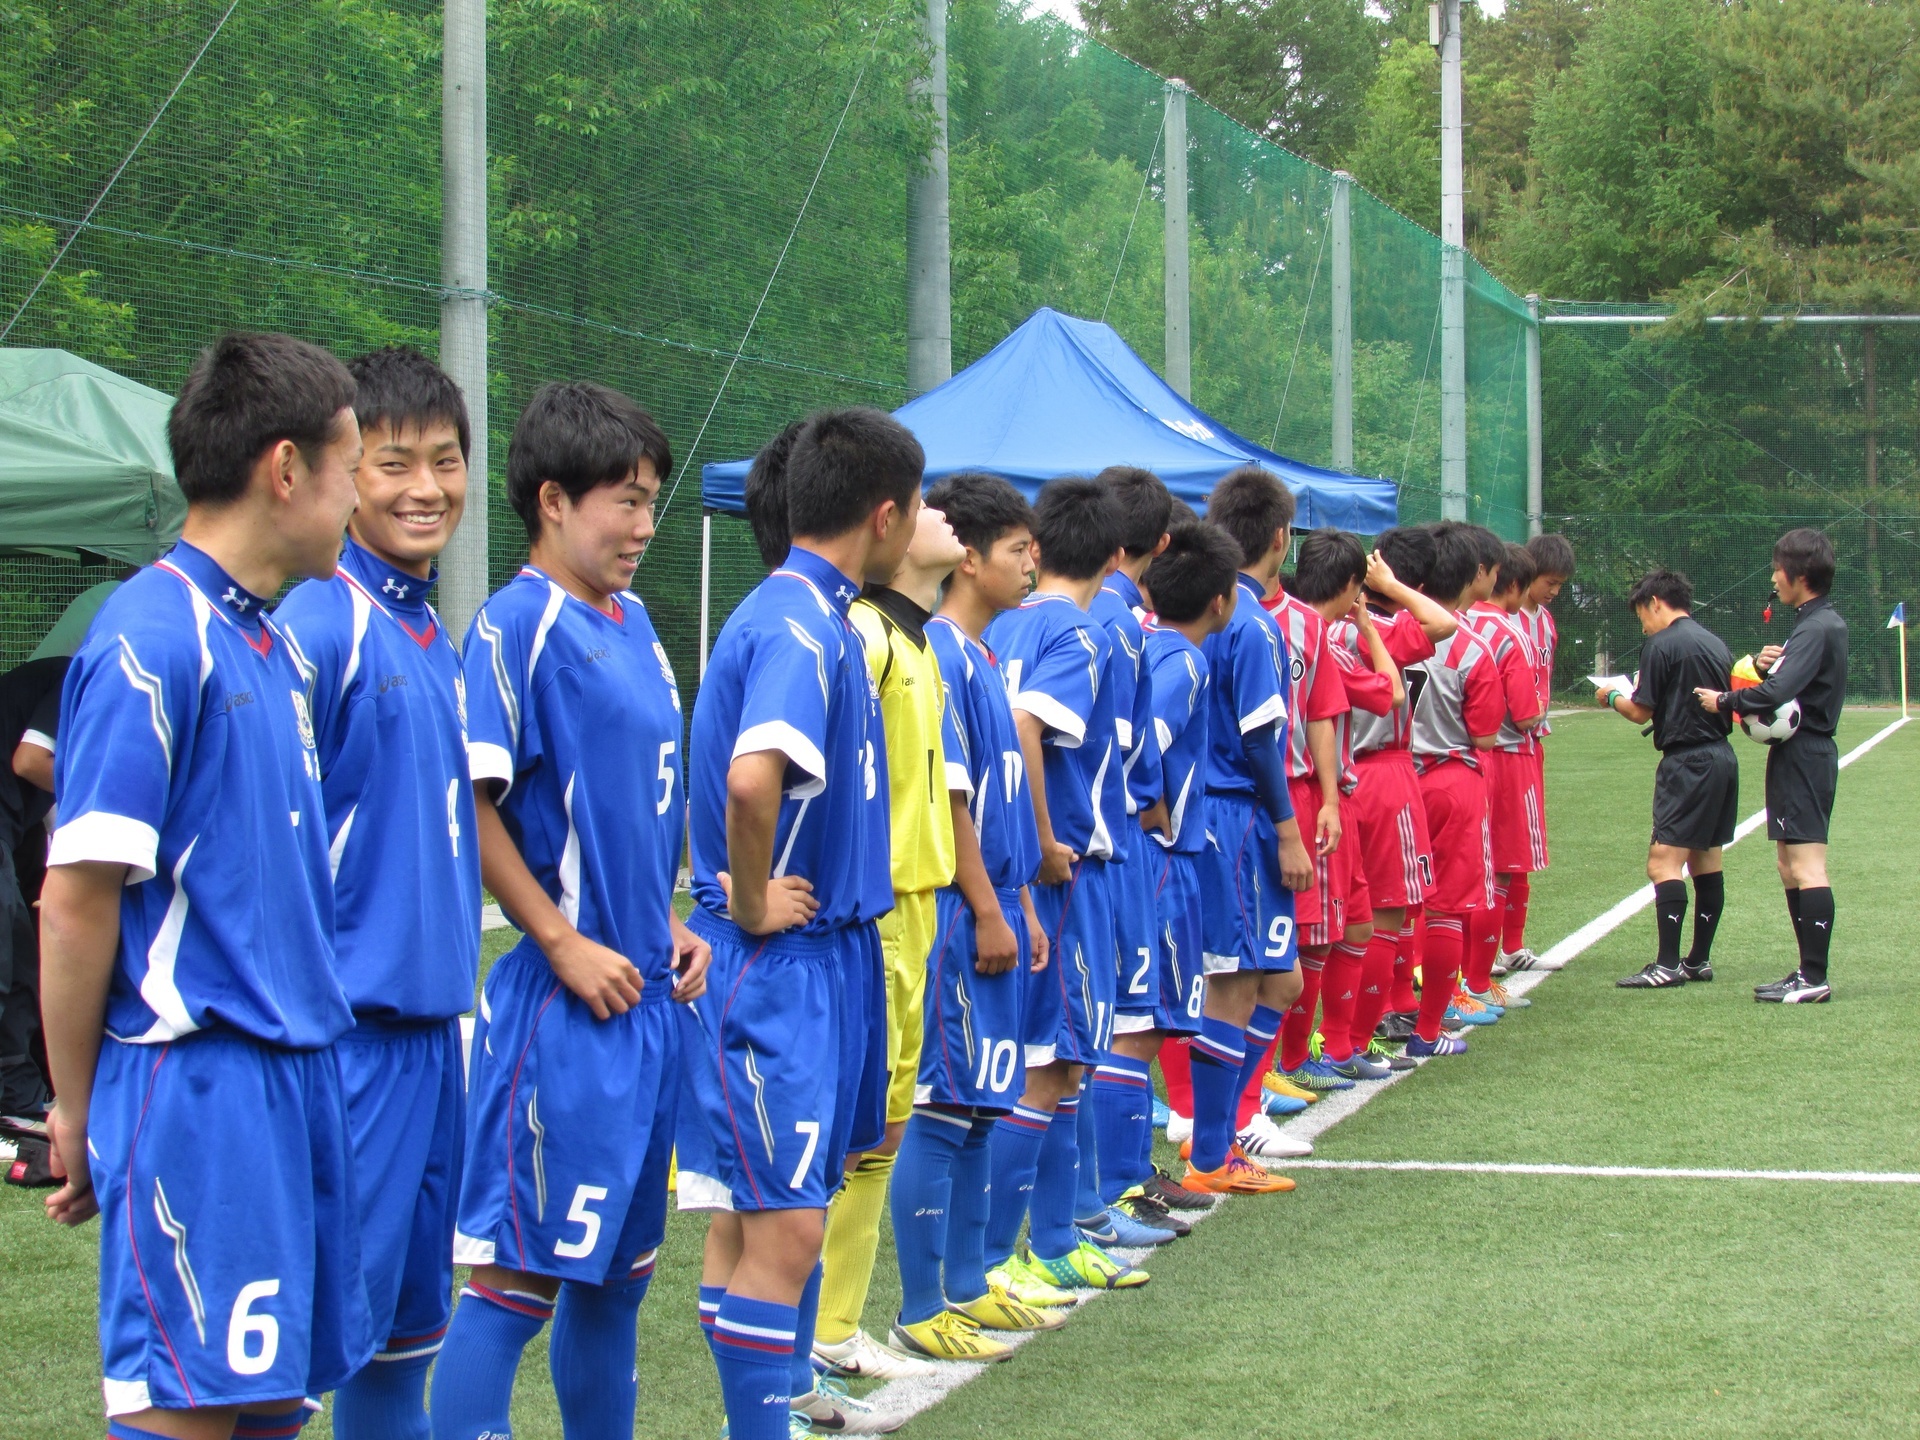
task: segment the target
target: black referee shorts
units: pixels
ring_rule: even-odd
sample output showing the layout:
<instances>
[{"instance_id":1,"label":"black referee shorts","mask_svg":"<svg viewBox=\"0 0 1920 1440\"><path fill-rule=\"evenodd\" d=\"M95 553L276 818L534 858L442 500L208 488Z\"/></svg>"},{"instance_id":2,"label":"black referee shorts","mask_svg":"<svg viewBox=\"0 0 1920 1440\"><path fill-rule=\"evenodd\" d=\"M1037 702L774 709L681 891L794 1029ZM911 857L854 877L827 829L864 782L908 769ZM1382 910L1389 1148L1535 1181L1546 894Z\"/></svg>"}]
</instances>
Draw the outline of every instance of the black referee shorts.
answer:
<instances>
[{"instance_id":1,"label":"black referee shorts","mask_svg":"<svg viewBox=\"0 0 1920 1440\"><path fill-rule=\"evenodd\" d=\"M1837 789L1838 753L1835 738L1802 730L1789 740L1770 748L1766 771L1767 832L1771 840L1789 843L1826 843Z\"/></svg>"},{"instance_id":2,"label":"black referee shorts","mask_svg":"<svg viewBox=\"0 0 1920 1440\"><path fill-rule=\"evenodd\" d=\"M1725 845L1732 841L1738 818L1739 767L1731 745L1722 740L1665 751L1655 774L1652 843L1703 851Z\"/></svg>"}]
</instances>

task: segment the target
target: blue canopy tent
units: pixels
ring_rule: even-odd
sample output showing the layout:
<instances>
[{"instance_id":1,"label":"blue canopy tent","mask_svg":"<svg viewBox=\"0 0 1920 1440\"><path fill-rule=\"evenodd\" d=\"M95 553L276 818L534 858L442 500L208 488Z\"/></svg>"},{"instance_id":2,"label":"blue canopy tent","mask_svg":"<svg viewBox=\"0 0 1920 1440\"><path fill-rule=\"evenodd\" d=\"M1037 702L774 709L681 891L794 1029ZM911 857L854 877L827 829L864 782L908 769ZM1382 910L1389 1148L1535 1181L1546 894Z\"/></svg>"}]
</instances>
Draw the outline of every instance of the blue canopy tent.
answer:
<instances>
[{"instance_id":1,"label":"blue canopy tent","mask_svg":"<svg viewBox=\"0 0 1920 1440\"><path fill-rule=\"evenodd\" d=\"M982 359L894 412L925 447L927 480L976 468L1006 477L1031 496L1048 480L1064 474L1092 474L1113 463L1143 466L1160 476L1172 493L1201 511L1213 483L1238 466L1258 463L1280 476L1297 497L1299 528L1338 527L1371 536L1396 523L1398 489L1388 480L1340 473L1296 462L1242 438L1183 399L1107 325L1041 308ZM750 460L705 464L702 473L702 504L708 512L744 515L744 480ZM709 544L703 541L701 655L705 661Z\"/></svg>"}]
</instances>

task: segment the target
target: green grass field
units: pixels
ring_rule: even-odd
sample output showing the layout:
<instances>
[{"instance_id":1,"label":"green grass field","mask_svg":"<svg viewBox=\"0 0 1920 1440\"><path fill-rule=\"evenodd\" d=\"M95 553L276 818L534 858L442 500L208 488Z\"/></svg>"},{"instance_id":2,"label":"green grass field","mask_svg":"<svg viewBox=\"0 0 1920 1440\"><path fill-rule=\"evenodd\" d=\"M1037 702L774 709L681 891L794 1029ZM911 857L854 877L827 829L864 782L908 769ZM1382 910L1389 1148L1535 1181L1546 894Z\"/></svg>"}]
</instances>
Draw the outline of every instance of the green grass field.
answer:
<instances>
[{"instance_id":1,"label":"green grass field","mask_svg":"<svg viewBox=\"0 0 1920 1440\"><path fill-rule=\"evenodd\" d=\"M1146 1290L1106 1297L910 1423L908 1436L1082 1437L1189 1430L1253 1436L1770 1437L1910 1435L1920 1428L1920 1186L1304 1170L1294 1195L1234 1202L1157 1260ZM1757 835L1730 853L1728 909L1716 947L1717 982L1663 994L1615 991L1612 981L1651 958L1652 916L1640 915L1533 992L1534 1007L1473 1038L1472 1055L1426 1067L1320 1138L1320 1158L1920 1172L1919 1061L1902 1058L1919 1023L1911 839L1920 805L1920 724L1893 736L1843 774L1832 856L1838 902L1834 1004L1800 1010L1754 1005L1749 988L1791 968L1791 948L1770 846ZM96 1231L62 1232L41 1219L36 1194L0 1191L0 1300L5 1306L0 1433L26 1440L100 1434L93 1314ZM1653 752L1632 727L1596 711L1559 722L1548 764L1553 869L1536 881L1530 940L1541 950L1641 884ZM675 1216L640 1327L641 1435L710 1437L722 1418L717 1389L693 1316L701 1221ZM522 1366L514 1431L525 1440L557 1440L560 1430L538 1344ZM867 1326L882 1334L897 1296L884 1247ZM1744 766L1743 814L1760 808L1761 749L1736 739ZM1840 737L1843 752L1889 722L1889 711L1851 711Z\"/></svg>"}]
</instances>

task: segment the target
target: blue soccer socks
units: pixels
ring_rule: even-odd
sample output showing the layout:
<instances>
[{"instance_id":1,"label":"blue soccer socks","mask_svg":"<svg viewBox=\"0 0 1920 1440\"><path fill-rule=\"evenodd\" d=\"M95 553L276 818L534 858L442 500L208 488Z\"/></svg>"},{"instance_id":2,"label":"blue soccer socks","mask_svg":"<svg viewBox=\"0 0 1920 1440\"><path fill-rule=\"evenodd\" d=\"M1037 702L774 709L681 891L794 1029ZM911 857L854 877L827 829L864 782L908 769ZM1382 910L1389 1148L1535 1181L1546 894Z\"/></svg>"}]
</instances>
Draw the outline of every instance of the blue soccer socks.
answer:
<instances>
[{"instance_id":1,"label":"blue soccer socks","mask_svg":"<svg viewBox=\"0 0 1920 1440\"><path fill-rule=\"evenodd\" d=\"M1033 1254L1044 1259L1057 1259L1077 1249L1079 1238L1074 1225L1078 1186L1079 1154L1079 1096L1070 1094L1059 1102L1041 1145L1029 1207L1029 1241Z\"/></svg>"},{"instance_id":2,"label":"blue soccer socks","mask_svg":"<svg viewBox=\"0 0 1920 1440\"><path fill-rule=\"evenodd\" d=\"M953 1165L945 1250L945 1297L952 1303L967 1303L987 1294L986 1238L991 1198L990 1183L991 1143L996 1127L994 1120L980 1116L973 1120L970 1132Z\"/></svg>"},{"instance_id":3,"label":"blue soccer socks","mask_svg":"<svg viewBox=\"0 0 1920 1440\"><path fill-rule=\"evenodd\" d=\"M1112 1206L1127 1189L1151 1177L1151 1165L1141 1166L1150 1145L1152 1092L1149 1063L1111 1052L1103 1056L1092 1080L1090 1098L1097 1128L1099 1197L1105 1205ZM1142 1146L1142 1136L1148 1137L1148 1146ZM1083 1170L1087 1161L1083 1150Z\"/></svg>"},{"instance_id":4,"label":"blue soccer socks","mask_svg":"<svg viewBox=\"0 0 1920 1440\"><path fill-rule=\"evenodd\" d=\"M398 1354L389 1360L380 1352L334 1394L333 1427L337 1440L428 1440L430 1432L425 1402L429 1370L435 1357L435 1349Z\"/></svg>"},{"instance_id":5,"label":"blue soccer socks","mask_svg":"<svg viewBox=\"0 0 1920 1440\"><path fill-rule=\"evenodd\" d=\"M925 1321L942 1311L946 1299L942 1285L942 1259L946 1246L951 1200L955 1190L953 1169L972 1131L971 1117L942 1108L918 1108L909 1119L894 1168L890 1203L902 1286L901 1322L911 1325Z\"/></svg>"},{"instance_id":6,"label":"blue soccer socks","mask_svg":"<svg viewBox=\"0 0 1920 1440\"><path fill-rule=\"evenodd\" d=\"M792 1369L798 1308L728 1294L723 1298L715 1322L713 1346L726 1411L730 1440L788 1440Z\"/></svg>"},{"instance_id":7,"label":"blue soccer socks","mask_svg":"<svg viewBox=\"0 0 1920 1440\"><path fill-rule=\"evenodd\" d=\"M550 1369L564 1429L568 1434L623 1436L633 1433L636 1398L635 1352L638 1310L652 1278L655 1255L650 1251L623 1281L600 1285L565 1282L556 1309L550 1348Z\"/></svg>"},{"instance_id":8,"label":"blue soccer socks","mask_svg":"<svg viewBox=\"0 0 1920 1440\"><path fill-rule=\"evenodd\" d=\"M527 1292L504 1292L471 1283L464 1288L433 1375L431 1409L432 1440L478 1440L483 1435L510 1435L510 1400L522 1352L554 1313L554 1303Z\"/></svg>"},{"instance_id":9,"label":"blue soccer socks","mask_svg":"<svg viewBox=\"0 0 1920 1440\"><path fill-rule=\"evenodd\" d=\"M1250 1046L1247 1031L1225 1020L1205 1015L1200 1033L1190 1042L1189 1055L1193 1093L1194 1125L1190 1162L1195 1170L1210 1173L1225 1164L1233 1138L1235 1113L1239 1092L1238 1083Z\"/></svg>"},{"instance_id":10,"label":"blue soccer socks","mask_svg":"<svg viewBox=\"0 0 1920 1440\"><path fill-rule=\"evenodd\" d=\"M986 1255L993 1264L1003 1263L1013 1252L1022 1221L1026 1219L1034 1187L1039 1152L1051 1126L1051 1113L1022 1104L996 1122L991 1143L991 1195L986 1236Z\"/></svg>"}]
</instances>

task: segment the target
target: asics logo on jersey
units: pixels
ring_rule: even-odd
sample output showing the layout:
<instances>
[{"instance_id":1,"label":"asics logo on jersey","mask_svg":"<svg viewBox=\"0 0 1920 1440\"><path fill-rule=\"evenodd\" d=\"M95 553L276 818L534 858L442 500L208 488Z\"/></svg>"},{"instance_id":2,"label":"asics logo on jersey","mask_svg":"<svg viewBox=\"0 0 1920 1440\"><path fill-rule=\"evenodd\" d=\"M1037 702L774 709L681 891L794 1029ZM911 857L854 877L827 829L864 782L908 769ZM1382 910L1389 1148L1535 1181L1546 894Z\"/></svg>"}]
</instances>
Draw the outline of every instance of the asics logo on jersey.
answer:
<instances>
[{"instance_id":1,"label":"asics logo on jersey","mask_svg":"<svg viewBox=\"0 0 1920 1440\"><path fill-rule=\"evenodd\" d=\"M221 597L222 602L244 614L251 608L253 602L250 598L239 593L236 585L230 585Z\"/></svg>"},{"instance_id":2,"label":"asics logo on jersey","mask_svg":"<svg viewBox=\"0 0 1920 1440\"><path fill-rule=\"evenodd\" d=\"M406 584L398 582L392 577L388 577L382 584L382 592L390 595L397 599L404 600L409 593L412 587Z\"/></svg>"}]
</instances>

